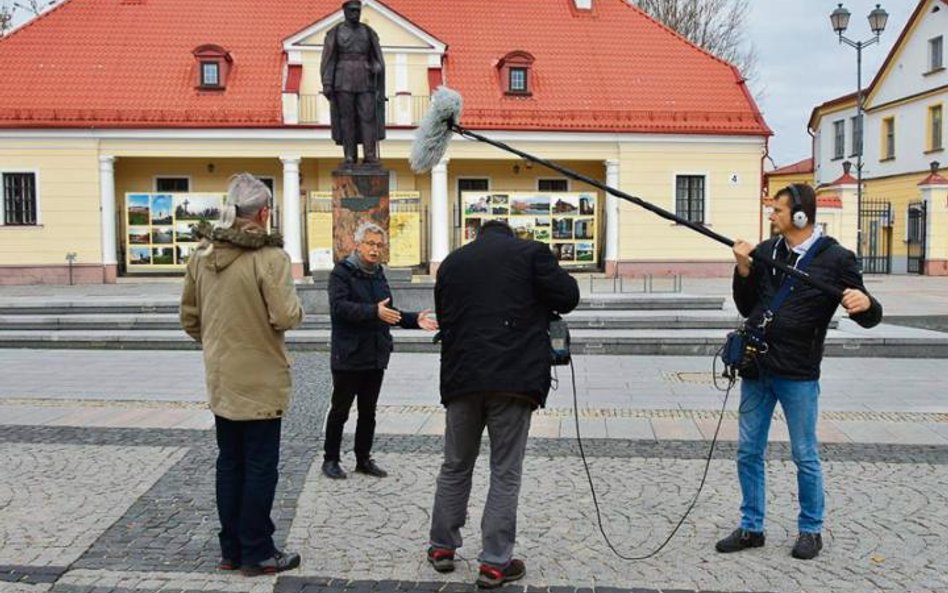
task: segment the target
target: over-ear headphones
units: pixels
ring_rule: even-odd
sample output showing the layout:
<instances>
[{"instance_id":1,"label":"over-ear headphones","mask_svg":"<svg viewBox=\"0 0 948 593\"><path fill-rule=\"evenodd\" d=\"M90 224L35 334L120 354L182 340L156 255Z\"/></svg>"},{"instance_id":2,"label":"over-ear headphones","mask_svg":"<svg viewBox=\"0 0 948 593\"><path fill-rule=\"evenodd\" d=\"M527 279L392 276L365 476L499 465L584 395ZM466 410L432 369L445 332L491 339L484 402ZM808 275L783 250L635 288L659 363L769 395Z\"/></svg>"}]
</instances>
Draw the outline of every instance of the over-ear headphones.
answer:
<instances>
[{"instance_id":1,"label":"over-ear headphones","mask_svg":"<svg viewBox=\"0 0 948 593\"><path fill-rule=\"evenodd\" d=\"M794 184L790 184L785 188L791 197L791 216L793 225L799 229L805 228L809 222L808 216L804 210L801 197L797 188Z\"/></svg>"}]
</instances>

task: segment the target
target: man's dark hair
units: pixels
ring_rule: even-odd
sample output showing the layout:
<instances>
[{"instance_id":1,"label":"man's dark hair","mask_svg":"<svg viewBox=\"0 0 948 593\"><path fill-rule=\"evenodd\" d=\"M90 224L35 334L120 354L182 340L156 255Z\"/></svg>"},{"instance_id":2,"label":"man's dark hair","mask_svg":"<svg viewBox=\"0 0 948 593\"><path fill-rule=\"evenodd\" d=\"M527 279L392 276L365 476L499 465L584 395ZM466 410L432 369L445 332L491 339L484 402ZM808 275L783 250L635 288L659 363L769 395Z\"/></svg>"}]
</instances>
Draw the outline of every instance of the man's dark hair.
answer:
<instances>
[{"instance_id":1,"label":"man's dark hair","mask_svg":"<svg viewBox=\"0 0 948 593\"><path fill-rule=\"evenodd\" d=\"M791 184L796 191L803 211L805 213L810 224L814 224L816 219L816 192L809 184L803 183ZM790 186L782 188L774 197L774 201L784 196L787 198L788 204L792 207L794 201Z\"/></svg>"},{"instance_id":2,"label":"man's dark hair","mask_svg":"<svg viewBox=\"0 0 948 593\"><path fill-rule=\"evenodd\" d=\"M489 232L498 232L510 236L514 236L513 230L509 225L509 224L501 220L493 219L484 223L480 229L480 233Z\"/></svg>"}]
</instances>

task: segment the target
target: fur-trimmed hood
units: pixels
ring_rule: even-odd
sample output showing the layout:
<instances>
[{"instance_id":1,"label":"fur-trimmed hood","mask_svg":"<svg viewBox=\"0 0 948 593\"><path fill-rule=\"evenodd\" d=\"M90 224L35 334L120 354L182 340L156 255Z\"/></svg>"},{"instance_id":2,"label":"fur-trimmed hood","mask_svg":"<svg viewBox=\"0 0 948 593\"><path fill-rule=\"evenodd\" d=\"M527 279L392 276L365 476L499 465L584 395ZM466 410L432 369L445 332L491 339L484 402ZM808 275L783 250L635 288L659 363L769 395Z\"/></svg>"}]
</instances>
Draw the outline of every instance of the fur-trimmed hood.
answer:
<instances>
[{"instance_id":1,"label":"fur-trimmed hood","mask_svg":"<svg viewBox=\"0 0 948 593\"><path fill-rule=\"evenodd\" d=\"M255 223L238 219L232 228L224 228L216 227L207 222L202 222L194 227L194 235L201 239L201 245L197 248L196 257L201 257L206 265L218 271L225 269L246 251L253 251L268 247L282 248L284 244L282 235L278 232L269 233L264 229Z\"/></svg>"}]
</instances>

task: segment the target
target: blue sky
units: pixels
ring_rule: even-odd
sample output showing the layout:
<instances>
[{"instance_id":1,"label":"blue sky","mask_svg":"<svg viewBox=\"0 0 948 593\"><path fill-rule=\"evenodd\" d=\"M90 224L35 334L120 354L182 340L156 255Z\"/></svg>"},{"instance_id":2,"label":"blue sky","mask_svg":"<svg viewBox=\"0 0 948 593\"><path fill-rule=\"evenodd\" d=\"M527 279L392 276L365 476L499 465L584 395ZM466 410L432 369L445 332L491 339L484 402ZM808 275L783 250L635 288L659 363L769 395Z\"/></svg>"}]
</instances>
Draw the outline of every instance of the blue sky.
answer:
<instances>
[{"instance_id":1,"label":"blue sky","mask_svg":"<svg viewBox=\"0 0 948 593\"><path fill-rule=\"evenodd\" d=\"M810 139L806 126L812 107L827 100L856 91L856 53L854 49L839 44L830 24L829 15L837 6L837 2L824 0L752 0L747 37L757 48L758 56L757 76L751 86L766 120L775 133L770 142L770 156L779 167L810 156ZM879 43L863 50L863 86L872 79L917 4L916 0L886 0L880 3L890 14L888 25ZM843 5L853 14L847 34L852 39L866 40L872 36L866 17L878 2L867 0L846 0ZM25 16L23 11L18 11L17 23Z\"/></svg>"}]
</instances>

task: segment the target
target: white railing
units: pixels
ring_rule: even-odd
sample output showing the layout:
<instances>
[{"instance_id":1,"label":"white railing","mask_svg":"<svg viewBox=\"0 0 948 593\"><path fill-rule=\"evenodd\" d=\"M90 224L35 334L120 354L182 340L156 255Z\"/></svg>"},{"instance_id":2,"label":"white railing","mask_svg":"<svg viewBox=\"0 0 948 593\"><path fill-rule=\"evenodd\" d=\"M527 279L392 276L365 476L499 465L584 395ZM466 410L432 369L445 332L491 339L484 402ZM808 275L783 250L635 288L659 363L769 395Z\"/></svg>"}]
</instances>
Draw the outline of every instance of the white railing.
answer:
<instances>
[{"instance_id":1,"label":"white railing","mask_svg":"<svg viewBox=\"0 0 948 593\"><path fill-rule=\"evenodd\" d=\"M386 108L386 123L387 127L398 126L416 126L422 119L430 102L430 97L426 95L397 95L387 97ZM298 118L299 124L310 125L330 125L330 106L328 100L322 95L299 95L299 101Z\"/></svg>"}]
</instances>

